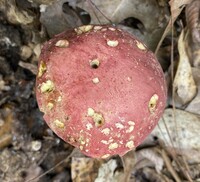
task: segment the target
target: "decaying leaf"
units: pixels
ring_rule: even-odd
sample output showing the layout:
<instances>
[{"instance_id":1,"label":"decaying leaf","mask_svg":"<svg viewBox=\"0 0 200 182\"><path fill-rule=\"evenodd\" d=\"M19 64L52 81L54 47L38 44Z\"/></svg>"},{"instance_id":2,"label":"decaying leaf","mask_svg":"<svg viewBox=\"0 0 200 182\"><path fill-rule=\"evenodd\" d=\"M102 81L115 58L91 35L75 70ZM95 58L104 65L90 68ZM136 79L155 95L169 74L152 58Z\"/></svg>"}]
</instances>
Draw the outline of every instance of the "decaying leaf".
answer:
<instances>
[{"instance_id":1,"label":"decaying leaf","mask_svg":"<svg viewBox=\"0 0 200 182\"><path fill-rule=\"evenodd\" d=\"M199 42L195 44L192 45L194 46L191 46L188 50L189 52L190 50L192 54L191 55L191 60L194 67L200 68L200 42Z\"/></svg>"},{"instance_id":2,"label":"decaying leaf","mask_svg":"<svg viewBox=\"0 0 200 182\"><path fill-rule=\"evenodd\" d=\"M147 179L148 179L153 182L154 181L158 182L162 182L167 181L165 177L165 175L160 174L156 173L153 169L149 168L144 168L143 172Z\"/></svg>"},{"instance_id":3,"label":"decaying leaf","mask_svg":"<svg viewBox=\"0 0 200 182\"><path fill-rule=\"evenodd\" d=\"M200 43L199 18L200 0L194 0L106 0L0 0L0 107L0 181L4 182L23 181L68 181L73 180L73 182L134 182L130 179L130 174L134 175L136 182L142 181L171 182L174 177L172 173L163 162L164 157L160 157L161 146L155 147L159 140L153 140L155 135L166 143L166 151L175 151L178 157L183 156L189 166L190 174L194 181L198 181L200 176L200 145L199 143L200 133ZM81 13L91 16L91 23L110 23L109 19L118 26L134 34L145 42L152 51L153 51L165 29L161 42L170 31L178 32L181 27L178 21L174 29L172 26L179 15L181 20L185 23L184 11L185 6L190 3L190 13L194 12L195 18L190 19L186 8L187 33L190 39L188 43L183 34L179 41L180 62L174 84L176 88L176 99L185 107L185 111L179 110L166 109L163 117L166 124L161 120L159 126L154 131L151 138L136 150L136 158L133 157L134 150L120 158L116 156L105 160L100 160L88 158L77 152L76 155L68 155L71 147L56 138L43 122L42 115L38 110L34 97L34 79L32 75L29 71L36 75L35 65L40 54L42 42L49 38L45 30L52 36L65 30L82 24ZM175 171L177 170L181 178L175 181L187 181L181 176L180 167L174 161L169 158L170 152L166 152L167 158ZM164 46L163 55L165 61L169 63L165 68L167 70L170 63L169 58L171 45ZM54 168L53 172L43 178L32 179L41 174L46 174L45 171ZM41 143L40 149L34 148L32 144L37 137ZM139 26L135 27L127 18L132 18L139 21ZM171 18L169 16L168 1L171 9ZM59 160L63 160L62 165L56 165ZM23 6L23 3L29 3L28 8ZM71 164L71 177L68 169ZM171 137L175 150L173 147L169 137ZM189 28L191 20L194 24ZM176 34L173 42L176 44ZM198 90L195 96L196 86ZM177 125L173 122L175 118ZM176 47L173 48L176 54Z\"/></svg>"},{"instance_id":4,"label":"decaying leaf","mask_svg":"<svg viewBox=\"0 0 200 182\"><path fill-rule=\"evenodd\" d=\"M99 24L100 23L104 24L106 23L110 23L109 20L110 20L114 23L119 23L125 19L129 17L133 17L137 18L142 21L145 25L145 28L150 29L151 29L157 25L157 22L153 21L149 22L150 18L152 21L152 18L156 17L157 21L159 18L158 13L162 11L158 8L161 8L157 3L155 0L151 1L139 0L131 1L133 0L112 0L114 1L107 0L103 1L99 0L94 0L92 1L98 9L94 9L96 8L88 1L82 1L77 4L78 7L82 8L88 12L90 14L91 18L91 23ZM154 10L154 17L150 16L151 17L145 17L144 13L150 15Z\"/></svg>"},{"instance_id":5,"label":"decaying leaf","mask_svg":"<svg viewBox=\"0 0 200 182\"><path fill-rule=\"evenodd\" d=\"M118 172L117 180L118 179L120 178L121 180L119 181L129 182L133 168L134 168L136 161L135 152L136 151L132 150L130 151L123 156L122 155L121 159L123 163L123 169L124 167L123 173Z\"/></svg>"},{"instance_id":6,"label":"decaying leaf","mask_svg":"<svg viewBox=\"0 0 200 182\"><path fill-rule=\"evenodd\" d=\"M107 181L117 182L115 178L115 170L117 167L117 161L113 159L110 160L106 163L101 165L101 166L98 171L98 175L94 182L98 182Z\"/></svg>"},{"instance_id":7,"label":"decaying leaf","mask_svg":"<svg viewBox=\"0 0 200 182\"><path fill-rule=\"evenodd\" d=\"M181 182L181 180L176 170L175 170L173 165L172 164L172 160L171 162L170 158L167 154L167 152L163 149L162 148L161 153L166 165L166 167L171 174L175 180L177 182Z\"/></svg>"},{"instance_id":8,"label":"decaying leaf","mask_svg":"<svg viewBox=\"0 0 200 182\"><path fill-rule=\"evenodd\" d=\"M0 94L2 94L3 91L9 91L11 89L10 86L7 85L6 82L3 79L2 75L0 75ZM1 103L1 100L3 100L3 99L0 99L0 103ZM1 122L1 119L0 119ZM0 124L1 127L1 124ZM1 59L0 60L1 61ZM0 122L0 123L2 123ZM0 130L1 130L1 129Z\"/></svg>"},{"instance_id":9,"label":"decaying leaf","mask_svg":"<svg viewBox=\"0 0 200 182\"><path fill-rule=\"evenodd\" d=\"M19 62L19 66L20 66L30 71L35 75L37 74L37 66L30 63L26 63L22 61Z\"/></svg>"},{"instance_id":10,"label":"decaying leaf","mask_svg":"<svg viewBox=\"0 0 200 182\"><path fill-rule=\"evenodd\" d=\"M180 170L179 172L180 176L185 176L186 173L188 173L188 177L189 175L191 180L187 180L192 182L192 178L195 182L197 178L200 177L200 151L196 150L196 151L192 149L191 150L187 150L188 149L184 150L176 150L177 157L184 167L186 163L187 167L185 167L185 170ZM180 168L178 164L174 161L172 161L173 168L176 170ZM168 152L169 150L174 151L174 149L167 148ZM185 163L184 165L183 160L181 160L181 158L184 159Z\"/></svg>"},{"instance_id":11,"label":"decaying leaf","mask_svg":"<svg viewBox=\"0 0 200 182\"><path fill-rule=\"evenodd\" d=\"M112 159L108 160L88 158L83 156L79 157L77 156L72 158L71 171L72 178L73 182L87 181L88 182L105 182L109 181L116 182L121 181L128 182L130 178L135 162L134 151L130 151L125 155L121 158L123 164L119 166L120 160L120 158ZM124 168L123 170L117 170L120 166Z\"/></svg>"},{"instance_id":12,"label":"decaying leaf","mask_svg":"<svg viewBox=\"0 0 200 182\"><path fill-rule=\"evenodd\" d=\"M160 173L163 167L164 163L163 159L155 148L145 148L147 149L142 149L136 152L137 163L136 164L142 160L147 159L154 165L157 172Z\"/></svg>"},{"instance_id":13,"label":"decaying leaf","mask_svg":"<svg viewBox=\"0 0 200 182\"><path fill-rule=\"evenodd\" d=\"M34 17L30 15L29 14L29 13L23 10L19 9L16 5L15 0L1 0L0 3L0 11L1 11L6 15L7 19L10 23L19 25L20 24L25 25L30 24L34 21Z\"/></svg>"},{"instance_id":14,"label":"decaying leaf","mask_svg":"<svg viewBox=\"0 0 200 182\"><path fill-rule=\"evenodd\" d=\"M198 149L192 149L188 148L182 149L181 147L181 149L169 147L166 148L169 154L172 150L174 152L179 156L183 156L186 162L190 165L196 164L198 163L199 165L200 161L200 150Z\"/></svg>"},{"instance_id":15,"label":"decaying leaf","mask_svg":"<svg viewBox=\"0 0 200 182\"><path fill-rule=\"evenodd\" d=\"M192 68L192 72L195 82L196 83L198 88L197 90L198 90L196 95L193 100L189 103L185 110L191 112L191 113L200 114L200 68Z\"/></svg>"},{"instance_id":16,"label":"decaying leaf","mask_svg":"<svg viewBox=\"0 0 200 182\"><path fill-rule=\"evenodd\" d=\"M56 0L28 0L34 3L40 4L44 4L46 5L53 4L51 3L58 1Z\"/></svg>"},{"instance_id":17,"label":"decaying leaf","mask_svg":"<svg viewBox=\"0 0 200 182\"><path fill-rule=\"evenodd\" d=\"M76 13L71 9L69 8L67 4L65 5L67 6L63 6L64 4L67 0L59 0L61 1L57 1L50 5L49 6L45 5L41 5L40 7L41 15L40 20L41 22L45 27L50 37L51 37L64 31L70 28L70 29L75 27L81 25L81 23L80 19Z\"/></svg>"},{"instance_id":18,"label":"decaying leaf","mask_svg":"<svg viewBox=\"0 0 200 182\"><path fill-rule=\"evenodd\" d=\"M139 158L135 165L133 169L133 173L134 173L139 170L140 170L145 167L155 167L155 166L152 161L151 161L146 158L140 158L142 159ZM137 157L137 154L136 155Z\"/></svg>"},{"instance_id":19,"label":"decaying leaf","mask_svg":"<svg viewBox=\"0 0 200 182\"><path fill-rule=\"evenodd\" d=\"M179 57L179 62L177 71L175 77L173 85L175 90L175 100L181 104L184 105L191 101L193 99L197 92L197 88L193 78L192 71L189 59L185 48L184 35L184 31L182 31L181 35L180 35L178 43Z\"/></svg>"},{"instance_id":20,"label":"decaying leaf","mask_svg":"<svg viewBox=\"0 0 200 182\"><path fill-rule=\"evenodd\" d=\"M192 179L199 178L200 176L200 164L196 163L198 164L190 165L189 168L190 175Z\"/></svg>"},{"instance_id":21,"label":"decaying leaf","mask_svg":"<svg viewBox=\"0 0 200 182\"><path fill-rule=\"evenodd\" d=\"M161 45L161 44L166 36L167 36L168 32L170 32L172 29L172 27L177 18L180 14L184 8L185 6L186 5L192 2L192 0L170 0L169 2L171 14L171 16L168 23L167 27L166 27L161 39L160 40L157 46L155 53L157 54L158 51Z\"/></svg>"},{"instance_id":22,"label":"decaying leaf","mask_svg":"<svg viewBox=\"0 0 200 182\"><path fill-rule=\"evenodd\" d=\"M173 109L166 109L163 115L163 120L162 118L159 122L159 128L158 126L153 130L152 134L163 140L168 147L172 147L174 145L176 148L187 149L195 149L199 150L200 149L200 145L199 141L200 135L199 130L200 132L200 117L199 117L194 114L182 110L176 109L174 112ZM170 137L171 137L173 144L171 142ZM170 133L168 135L167 129ZM174 121L174 120L176 120L176 125ZM166 127L167 124L167 128Z\"/></svg>"},{"instance_id":23,"label":"decaying leaf","mask_svg":"<svg viewBox=\"0 0 200 182\"><path fill-rule=\"evenodd\" d=\"M144 40L148 47L152 50L154 50L165 28L167 23L167 18L165 16L169 14L167 4L161 6L156 0L147 1L145 0L111 0L113 1L107 0L93 0L92 3L89 1L85 1L83 0L78 2L76 6L88 12L91 18L91 24L107 24L111 22L117 24L123 21L128 18L133 18L140 21L144 28L141 30L135 29L137 35L140 39ZM153 16L151 15L153 11Z\"/></svg>"},{"instance_id":24,"label":"decaying leaf","mask_svg":"<svg viewBox=\"0 0 200 182\"><path fill-rule=\"evenodd\" d=\"M14 116L12 112L12 109L8 107L5 107L0 109L0 149L2 149L7 146L10 145L12 138L13 137L11 133L13 125Z\"/></svg>"},{"instance_id":25,"label":"decaying leaf","mask_svg":"<svg viewBox=\"0 0 200 182\"><path fill-rule=\"evenodd\" d=\"M186 40L188 44L187 46L187 50L190 56L190 60L192 65L195 67L200 67L200 32L199 28L200 22L200 2L199 0L195 0L186 6L186 17L188 33L189 35L187 40Z\"/></svg>"},{"instance_id":26,"label":"decaying leaf","mask_svg":"<svg viewBox=\"0 0 200 182\"><path fill-rule=\"evenodd\" d=\"M170 3L169 1L172 17L172 22L174 22L181 12L185 6L186 5L192 2L192 0L180 0L182 1L178 0L170 0Z\"/></svg>"},{"instance_id":27,"label":"decaying leaf","mask_svg":"<svg viewBox=\"0 0 200 182\"><path fill-rule=\"evenodd\" d=\"M200 1L198 0L193 0L191 3L186 6L186 19L188 28L191 32L192 36L192 39L195 44L196 41L196 43L200 42L200 38L199 25L200 21L199 17L200 13L199 8L200 10Z\"/></svg>"},{"instance_id":28,"label":"decaying leaf","mask_svg":"<svg viewBox=\"0 0 200 182\"><path fill-rule=\"evenodd\" d=\"M90 158L82 157L72 157L71 170L71 174L73 182L78 182L82 181L93 182L96 178L98 174L97 173L100 166L103 161L102 160L98 160Z\"/></svg>"}]
</instances>

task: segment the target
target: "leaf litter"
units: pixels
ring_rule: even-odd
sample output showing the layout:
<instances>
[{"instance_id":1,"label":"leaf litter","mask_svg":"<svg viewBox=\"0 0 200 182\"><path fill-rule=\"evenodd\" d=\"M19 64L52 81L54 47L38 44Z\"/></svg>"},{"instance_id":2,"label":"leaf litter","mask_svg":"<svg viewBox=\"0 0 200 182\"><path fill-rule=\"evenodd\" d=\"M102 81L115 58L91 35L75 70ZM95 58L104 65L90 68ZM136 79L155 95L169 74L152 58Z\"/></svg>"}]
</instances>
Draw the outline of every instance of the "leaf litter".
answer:
<instances>
[{"instance_id":1,"label":"leaf litter","mask_svg":"<svg viewBox=\"0 0 200 182\"><path fill-rule=\"evenodd\" d=\"M169 1L163 0L144 1L116 0L111 1L87 0L65 0L59 1L53 0L49 1L43 0L12 0L8 1L2 0L0 4L0 122L0 181L8 182L13 181L40 181L72 181L76 182L83 181L150 181L196 181L200 179L199 154L200 147L198 143L200 122L200 94L199 39L200 35L199 28L199 14L200 4L198 0L186 0L182 1L174 0ZM78 151L73 152L73 147L65 143L60 139L56 137L43 121L42 114L38 109L35 97L34 85L38 58L43 43L51 37L65 30L79 25L93 23L112 23L118 26L122 27L144 40L151 50L156 50L166 75L166 79L169 80L169 91L168 104L161 120L156 128L144 143L135 150L122 157L117 156L102 160L92 159L83 155ZM174 72L172 79L169 72ZM174 59L170 61L172 52ZM175 94L170 90L176 90ZM152 9L155 15L152 16ZM173 30L173 37L170 35ZM173 52L170 51L173 47Z\"/></svg>"}]
</instances>

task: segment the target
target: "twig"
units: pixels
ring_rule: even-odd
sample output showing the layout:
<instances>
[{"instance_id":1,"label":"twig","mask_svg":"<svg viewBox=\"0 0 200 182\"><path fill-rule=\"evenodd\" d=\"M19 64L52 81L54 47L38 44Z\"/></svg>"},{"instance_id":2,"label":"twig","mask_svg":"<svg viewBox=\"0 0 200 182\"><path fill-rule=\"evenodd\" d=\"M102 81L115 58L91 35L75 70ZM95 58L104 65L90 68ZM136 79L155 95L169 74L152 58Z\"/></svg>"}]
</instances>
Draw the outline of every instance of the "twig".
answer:
<instances>
[{"instance_id":1,"label":"twig","mask_svg":"<svg viewBox=\"0 0 200 182\"><path fill-rule=\"evenodd\" d=\"M124 178L123 182L129 182L130 180L132 170L135 165L135 150L132 150L130 151L123 156L121 157L122 165L123 163L124 173Z\"/></svg>"},{"instance_id":2,"label":"twig","mask_svg":"<svg viewBox=\"0 0 200 182\"><path fill-rule=\"evenodd\" d=\"M96 5L96 4L91 1L93 0L87 0L89 5L91 6L93 12L97 19L100 24L101 24L100 20L97 15L94 9L95 7L103 17L108 21L109 21L110 24L113 24L113 22L104 14L103 13Z\"/></svg>"},{"instance_id":3,"label":"twig","mask_svg":"<svg viewBox=\"0 0 200 182\"><path fill-rule=\"evenodd\" d=\"M177 182L181 182L181 180L177 173L174 169L169 158L166 153L164 149L162 149L161 152L163 158L166 164L166 166L169 171L172 175L176 181Z\"/></svg>"}]
</instances>

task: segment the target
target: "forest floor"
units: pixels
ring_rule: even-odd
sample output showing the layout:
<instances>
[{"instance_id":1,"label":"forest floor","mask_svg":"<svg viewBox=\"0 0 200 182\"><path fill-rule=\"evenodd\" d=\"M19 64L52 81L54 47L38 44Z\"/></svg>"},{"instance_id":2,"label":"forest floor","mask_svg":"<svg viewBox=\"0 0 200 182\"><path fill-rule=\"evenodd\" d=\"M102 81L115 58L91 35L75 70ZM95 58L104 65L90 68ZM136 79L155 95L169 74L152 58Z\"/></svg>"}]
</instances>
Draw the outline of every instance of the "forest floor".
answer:
<instances>
[{"instance_id":1,"label":"forest floor","mask_svg":"<svg viewBox=\"0 0 200 182\"><path fill-rule=\"evenodd\" d=\"M0 0L0 182L66 182L70 181L79 182L115 182L122 181L130 174L129 182L173 182L200 181L200 63L200 0L186 0L182 1L176 0L153 0L149 1L143 0L104 0L59 0ZM112 23L127 31L134 34L146 43L149 48L155 53L165 73L168 90L168 99L165 111L158 125L152 133L135 151L131 151L122 158L115 156L105 160L93 159L82 154L56 136L46 124L43 118L43 113L39 111L35 95L35 82L37 71L37 66L42 44L58 33L77 26L90 23L95 24L108 24Z\"/></svg>"}]
</instances>

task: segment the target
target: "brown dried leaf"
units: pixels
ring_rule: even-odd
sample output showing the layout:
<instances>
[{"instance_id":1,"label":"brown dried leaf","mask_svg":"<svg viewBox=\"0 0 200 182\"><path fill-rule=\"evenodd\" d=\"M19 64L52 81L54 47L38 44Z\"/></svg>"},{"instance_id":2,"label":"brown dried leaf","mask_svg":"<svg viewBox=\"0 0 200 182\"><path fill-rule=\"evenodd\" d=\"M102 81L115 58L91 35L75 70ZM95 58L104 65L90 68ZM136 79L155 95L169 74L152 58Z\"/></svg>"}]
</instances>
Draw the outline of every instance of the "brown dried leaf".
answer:
<instances>
[{"instance_id":1,"label":"brown dried leaf","mask_svg":"<svg viewBox=\"0 0 200 182\"><path fill-rule=\"evenodd\" d=\"M182 10L185 6L186 5L192 2L192 0L180 0L182 1L178 0L170 0L169 5L170 3L170 8L172 16L172 22L174 22L181 12Z\"/></svg>"},{"instance_id":2,"label":"brown dried leaf","mask_svg":"<svg viewBox=\"0 0 200 182\"><path fill-rule=\"evenodd\" d=\"M195 179L200 177L200 164L193 164L195 165L190 165L189 167L190 175L192 179Z\"/></svg>"},{"instance_id":3,"label":"brown dried leaf","mask_svg":"<svg viewBox=\"0 0 200 182\"><path fill-rule=\"evenodd\" d=\"M4 136L6 134L10 134L12 130L14 118L14 113L13 115L14 111L12 109L6 106L7 107L5 107L1 109L0 110L0 137Z\"/></svg>"},{"instance_id":4,"label":"brown dried leaf","mask_svg":"<svg viewBox=\"0 0 200 182\"><path fill-rule=\"evenodd\" d=\"M190 112L192 113L199 114L200 116L200 68L192 68L192 72L195 82L197 85L198 89L197 94L193 100L189 103L185 110Z\"/></svg>"},{"instance_id":5,"label":"brown dried leaf","mask_svg":"<svg viewBox=\"0 0 200 182\"><path fill-rule=\"evenodd\" d=\"M118 179L120 178L115 178L115 170L117 167L117 161L113 159L110 160L106 163L102 164L98 171L98 175L96 179L95 178L95 182L110 181L114 182L118 182Z\"/></svg>"},{"instance_id":6,"label":"brown dried leaf","mask_svg":"<svg viewBox=\"0 0 200 182\"><path fill-rule=\"evenodd\" d=\"M35 75L37 74L37 66L30 63L26 63L22 61L21 61L17 64L20 66L24 68L29 70L30 71Z\"/></svg>"},{"instance_id":7,"label":"brown dried leaf","mask_svg":"<svg viewBox=\"0 0 200 182\"><path fill-rule=\"evenodd\" d=\"M159 128L158 126L153 130L152 134L163 140L168 147L173 147L174 144L175 149L176 148L185 149L195 149L199 150L200 148L199 137L200 139L200 117L196 116L197 115L182 110L176 109L175 111L172 109L166 109L163 115L163 120L162 118L159 122ZM170 137L171 137L173 144L171 142ZM174 121L174 120L176 120L176 125ZM167 131L168 129L169 133ZM167 124L167 129L166 127Z\"/></svg>"},{"instance_id":8,"label":"brown dried leaf","mask_svg":"<svg viewBox=\"0 0 200 182\"><path fill-rule=\"evenodd\" d=\"M51 4L56 1L58 0L31 0L31 2L39 4L43 4L47 5Z\"/></svg>"},{"instance_id":9,"label":"brown dried leaf","mask_svg":"<svg viewBox=\"0 0 200 182\"><path fill-rule=\"evenodd\" d=\"M159 16L160 15L161 16L162 9L157 3L155 0L151 1L141 0L134 0L136 1L128 0L112 0L114 1L107 0L103 1L99 0L93 0L92 2L96 5L94 6L88 1L82 1L77 4L78 7L82 8L88 12L90 14L91 18L91 23L99 24L100 23L104 24L106 23L110 23L109 20L110 20L115 23L119 23L125 19L129 17L134 17L138 19L144 23L145 24L145 28L149 30L150 28L152 31L155 26L158 26ZM151 12L154 11L154 16L149 16L153 13ZM158 20L153 22L152 18ZM98 7L98 9L94 8Z\"/></svg>"},{"instance_id":10,"label":"brown dried leaf","mask_svg":"<svg viewBox=\"0 0 200 182\"><path fill-rule=\"evenodd\" d=\"M200 41L199 23L200 21L199 17L200 11L199 12L200 5L200 1L198 0L193 0L191 3L186 6L185 14L186 18L187 25L189 30L191 34L192 41L195 43L199 43Z\"/></svg>"},{"instance_id":11,"label":"brown dried leaf","mask_svg":"<svg viewBox=\"0 0 200 182\"><path fill-rule=\"evenodd\" d=\"M10 23L20 25L18 24L25 25L30 24L34 21L34 17L32 16L27 12L18 8L16 5L15 0L1 0L0 3L0 11L1 11L5 14L7 19Z\"/></svg>"},{"instance_id":12,"label":"brown dried leaf","mask_svg":"<svg viewBox=\"0 0 200 182\"><path fill-rule=\"evenodd\" d=\"M200 151L198 150L191 149L191 150L186 149L184 150L180 150L176 149L176 153L178 158L180 159L180 164L181 162L185 169L185 170L180 170L180 174L181 176L185 176L186 172L187 169L187 172L190 176L191 179L193 179L197 178L199 176L200 178ZM180 168L174 160L172 163L174 168L176 169ZM173 151L175 150L171 148L167 148L168 152ZM185 163L185 165L183 162L184 159ZM187 166L185 166L186 163ZM193 180L189 180L191 181Z\"/></svg>"},{"instance_id":13,"label":"brown dried leaf","mask_svg":"<svg viewBox=\"0 0 200 182\"><path fill-rule=\"evenodd\" d=\"M186 14L187 27L189 36L188 36L187 40L186 40L188 44L187 46L187 50L190 57L191 64L195 67L196 67L200 68L200 32L199 28L200 22L200 10L199 12L200 6L200 2L199 0L195 0L190 3L190 4L186 6L186 10L185 14Z\"/></svg>"},{"instance_id":14,"label":"brown dried leaf","mask_svg":"<svg viewBox=\"0 0 200 182\"><path fill-rule=\"evenodd\" d=\"M91 18L91 24L106 24L111 22L117 24L128 18L133 18L137 19L142 22L143 26L144 26L142 30L138 29L134 29L135 33L140 39L144 40L147 45L153 50L155 49L160 38L167 23L166 17L169 13L166 3L163 7L155 0L148 1L144 0L111 0L113 1L107 0L93 0L92 3L88 0L89 1L81 1L76 5L80 8L88 12ZM154 12L154 16L152 16L152 12Z\"/></svg>"},{"instance_id":15,"label":"brown dried leaf","mask_svg":"<svg viewBox=\"0 0 200 182\"><path fill-rule=\"evenodd\" d=\"M199 42L195 44L192 44L194 45L189 48L193 50L190 51L192 52L192 60L191 58L194 67L200 68L200 42ZM192 48L193 46L193 49Z\"/></svg>"},{"instance_id":16,"label":"brown dried leaf","mask_svg":"<svg viewBox=\"0 0 200 182\"><path fill-rule=\"evenodd\" d=\"M0 136L0 150L1 150L6 147L10 145L12 141L12 136L13 138L12 134L8 133L6 134L5 134L2 136Z\"/></svg>"},{"instance_id":17,"label":"brown dried leaf","mask_svg":"<svg viewBox=\"0 0 200 182\"><path fill-rule=\"evenodd\" d=\"M193 78L192 71L190 63L188 56L186 52L185 46L184 35L184 31L182 31L181 35L180 35L178 43L179 57L179 62L177 71L175 77L173 85L175 90L175 100L181 104L184 105L191 101L193 99L197 92L197 88Z\"/></svg>"},{"instance_id":18,"label":"brown dried leaf","mask_svg":"<svg viewBox=\"0 0 200 182\"><path fill-rule=\"evenodd\" d=\"M160 173L163 167L164 163L163 159L160 155L155 148L145 148L147 149L143 149L136 152L136 154L137 162L141 162L140 161L145 159L145 158L152 162L154 165L157 172Z\"/></svg>"},{"instance_id":19,"label":"brown dried leaf","mask_svg":"<svg viewBox=\"0 0 200 182\"><path fill-rule=\"evenodd\" d=\"M151 161L146 158L141 158L140 160L139 158L135 166L134 165L134 169L133 172L137 172L136 171L141 169L145 167L153 167L151 168L155 167L155 166L152 161Z\"/></svg>"},{"instance_id":20,"label":"brown dried leaf","mask_svg":"<svg viewBox=\"0 0 200 182\"><path fill-rule=\"evenodd\" d=\"M72 157L71 169L71 173L73 182L79 182L83 181L92 182L96 179L98 170L102 162L102 161L90 158L82 157Z\"/></svg>"},{"instance_id":21,"label":"brown dried leaf","mask_svg":"<svg viewBox=\"0 0 200 182\"><path fill-rule=\"evenodd\" d=\"M0 94L2 94L2 91L9 91L11 89L10 86L8 86L4 80L2 75L0 73ZM2 99L3 101L3 98L1 98L0 101L0 103ZM1 58L0 60L1 62ZM1 119L0 118L0 120L1 120ZM0 121L0 123L1 123L1 122ZM0 126L1 126L1 125L0 124Z\"/></svg>"},{"instance_id":22,"label":"brown dried leaf","mask_svg":"<svg viewBox=\"0 0 200 182\"><path fill-rule=\"evenodd\" d=\"M98 176L95 181L95 182L106 181L112 181L114 174L114 170L116 169L117 165L116 160L111 159L111 160L107 162L108 163L102 165L100 169L99 168Z\"/></svg>"},{"instance_id":23,"label":"brown dried leaf","mask_svg":"<svg viewBox=\"0 0 200 182\"><path fill-rule=\"evenodd\" d=\"M172 151L178 155L180 156L184 156L185 159L189 166L190 165L200 163L200 149L184 148L186 149L180 148L182 149L174 148L173 148L169 146L166 148L168 152L169 153L173 152Z\"/></svg>"},{"instance_id":24,"label":"brown dried leaf","mask_svg":"<svg viewBox=\"0 0 200 182\"><path fill-rule=\"evenodd\" d=\"M52 4L48 6L46 5L41 5L40 7L41 15L40 20L41 22L45 27L47 31L50 36L51 37L62 32L67 29L75 27L81 25L81 22L77 14L66 4L67 5L63 7L63 4L68 0L59 0L61 1L57 1ZM66 10L65 11L65 12L62 11Z\"/></svg>"},{"instance_id":25,"label":"brown dried leaf","mask_svg":"<svg viewBox=\"0 0 200 182\"><path fill-rule=\"evenodd\" d=\"M128 182L129 182L129 180L131 176L132 171L135 165L135 159L136 161L135 152L136 151L132 150L130 151L123 156L122 155L121 159L123 162L123 164L124 172L120 174L121 180L121 181ZM118 178L119 180L119 176L118 174Z\"/></svg>"},{"instance_id":26,"label":"brown dried leaf","mask_svg":"<svg viewBox=\"0 0 200 182\"><path fill-rule=\"evenodd\" d=\"M164 39L167 35L172 29L172 27L175 21L182 11L185 6L186 5L192 2L192 0L170 0L169 2L171 14L171 16L168 23L167 27L166 27L164 32L157 46L155 53L157 54L158 51Z\"/></svg>"},{"instance_id":27,"label":"brown dried leaf","mask_svg":"<svg viewBox=\"0 0 200 182\"><path fill-rule=\"evenodd\" d=\"M148 180L149 178L149 181L164 182L165 182L164 177L163 178L162 174L159 174L155 172L156 171L150 168L144 168L143 173L144 171L144 173L147 178Z\"/></svg>"}]
</instances>

